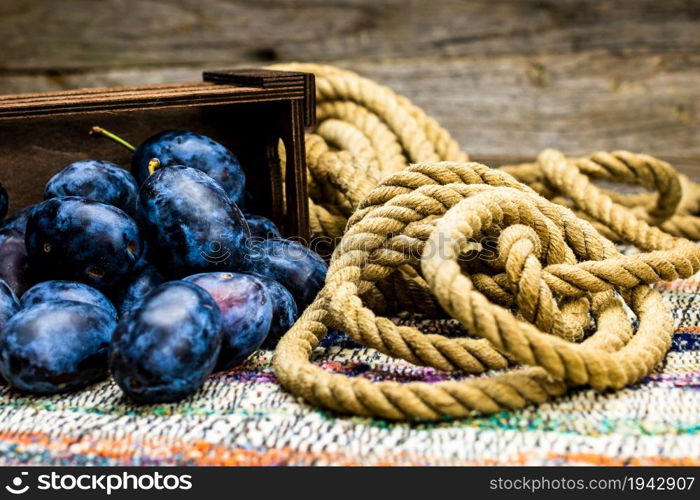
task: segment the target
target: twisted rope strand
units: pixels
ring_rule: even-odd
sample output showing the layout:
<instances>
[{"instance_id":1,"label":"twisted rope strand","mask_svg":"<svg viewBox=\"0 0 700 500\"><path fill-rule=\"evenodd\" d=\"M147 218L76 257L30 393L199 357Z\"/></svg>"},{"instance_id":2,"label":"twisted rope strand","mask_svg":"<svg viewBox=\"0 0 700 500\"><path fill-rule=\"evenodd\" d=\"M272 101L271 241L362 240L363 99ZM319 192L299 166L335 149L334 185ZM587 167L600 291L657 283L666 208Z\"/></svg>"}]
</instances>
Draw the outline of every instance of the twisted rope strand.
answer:
<instances>
[{"instance_id":1,"label":"twisted rope strand","mask_svg":"<svg viewBox=\"0 0 700 500\"><path fill-rule=\"evenodd\" d=\"M554 150L544 150L534 163L491 168L470 162L447 131L404 97L351 72L327 66L292 64L276 68L316 73L319 126L307 138L307 158L312 230L316 236L343 236L334 251L324 288L278 345L273 366L282 386L312 404L345 413L399 420L456 418L521 408L564 394L569 387L587 385L598 390L621 388L644 377L659 364L670 346L674 325L668 308L651 283L687 278L700 271L700 249L685 238L700 239L700 188L665 162L651 156L621 151L595 153L585 158L569 158ZM326 372L308 359L329 329L344 331L350 338L384 354L441 370L459 372L457 379L433 384L378 382ZM383 314L402 309L449 315L461 322L468 336L454 338L421 333L416 327L398 326ZM648 189L647 193L623 194L596 186L593 181L629 183ZM636 246L642 253L622 255L609 238ZM635 323L628 317L627 308L637 317Z\"/></svg>"}]
</instances>

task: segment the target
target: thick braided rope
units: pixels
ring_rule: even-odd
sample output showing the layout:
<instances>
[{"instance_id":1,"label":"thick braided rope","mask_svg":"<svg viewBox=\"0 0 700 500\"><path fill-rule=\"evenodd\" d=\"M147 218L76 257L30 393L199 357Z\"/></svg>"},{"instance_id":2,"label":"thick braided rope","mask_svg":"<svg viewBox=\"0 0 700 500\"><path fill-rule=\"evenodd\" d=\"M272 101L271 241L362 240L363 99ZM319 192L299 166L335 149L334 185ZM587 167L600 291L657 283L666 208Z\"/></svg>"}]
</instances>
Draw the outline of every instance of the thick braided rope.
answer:
<instances>
[{"instance_id":1,"label":"thick braided rope","mask_svg":"<svg viewBox=\"0 0 700 500\"><path fill-rule=\"evenodd\" d=\"M670 344L673 324L659 293L646 285L662 276L685 277L700 270L700 254L694 245L671 237L639 220L640 239L660 242L658 251L624 257L589 224L562 206L551 203L505 174L478 164L437 163L415 166L396 174L373 190L349 223L347 232L334 254L325 286L315 302L280 342L275 355L275 370L283 386L309 401L338 411L396 419L453 417L518 408L562 393L567 385L588 384L599 389L622 387L645 376L663 357ZM580 344L569 342L517 317L513 312L495 304L476 288L457 262L464 240L473 240L495 228L500 232L499 255L506 274L533 272L539 277L525 290L517 277L509 284L518 304L533 303L554 298L586 295L597 330ZM353 339L390 355L442 369L476 373L504 367L506 358L532 367L496 375L436 384L372 383L365 379L327 373L307 360L312 350L329 328L343 330ZM419 262L429 285L446 311L461 321L469 333L482 339L448 339L438 335L423 335L414 328L400 327L366 307L362 297L372 297L376 284L399 266ZM635 333L614 290L622 293L640 321ZM625 283L619 284L618 271L624 269ZM616 267L590 266L615 261Z\"/></svg>"},{"instance_id":2,"label":"thick braided rope","mask_svg":"<svg viewBox=\"0 0 700 500\"><path fill-rule=\"evenodd\" d=\"M700 256L694 243L673 236L695 236L699 189L665 163L650 156L624 152L598 153L584 159L569 159L554 150L543 151L536 163L505 167L500 171L469 162L445 130L402 96L352 73L326 66L288 65L279 69L316 72L319 126L306 140L313 234L343 238L335 250L324 289L280 343L275 354L275 370L283 386L311 403L347 413L396 419L457 417L517 408L563 394L568 386L587 384L597 389L618 388L639 380L663 359L672 335L672 319L658 292L648 286L653 282L689 277L700 269ZM342 330L357 342L411 362L471 374L503 369L512 364L531 365L495 374L436 384L380 382L328 373L309 361L312 350L330 329ZM395 308L434 313L444 310L463 324L470 337L451 339L396 325L380 313ZM596 187L591 180L633 183L651 190L650 194L622 195ZM625 257L601 234L630 243L647 252ZM639 325L634 329L622 303L636 314ZM495 240L495 254L485 244Z\"/></svg>"},{"instance_id":3,"label":"thick braided rope","mask_svg":"<svg viewBox=\"0 0 700 500\"><path fill-rule=\"evenodd\" d=\"M338 197L353 192L359 200L383 179L413 163L440 161L467 161L468 157L446 130L407 99L387 88L352 72L325 65L292 63L272 66L276 69L311 72L316 75L318 127L307 138L307 161L310 192L311 227L314 235L336 238L342 236L349 215L338 209ZM670 234L700 241L700 217L694 215L700 211L700 187L682 175L678 175L668 163L648 155L616 151L611 153L599 152L584 158L568 159L582 175L595 180L638 185L651 191L643 194L622 194L592 186L617 204L627 207L636 217L658 226ZM580 217L588 218L600 232L617 241L626 239L599 222L588 212L590 205L567 185L546 172L541 162L500 167L548 199L570 206ZM347 185L341 179L322 187L340 173L347 179L363 180L357 185Z\"/></svg>"},{"instance_id":4,"label":"thick braided rope","mask_svg":"<svg viewBox=\"0 0 700 500\"><path fill-rule=\"evenodd\" d=\"M314 133L307 136L307 163L310 197L310 221L313 235L335 238L342 236L349 214L339 210L338 198L352 192L360 199L383 178L406 167L411 163L435 161L467 161L467 156L447 131L420 109L388 88L351 72L324 65L294 63L273 66L274 69L310 72L316 74L317 121L318 125ZM321 187L340 171L348 173L344 180L355 179L360 185L347 185L341 180L334 180L331 189Z\"/></svg>"},{"instance_id":5,"label":"thick braided rope","mask_svg":"<svg viewBox=\"0 0 700 500\"><path fill-rule=\"evenodd\" d=\"M598 152L586 158L566 159L552 151L544 151L540 156L537 163L500 167L519 180L529 185L545 197L571 206L581 216L599 224L597 228L612 229L599 219L601 210L595 202L602 194L615 204L626 207L632 215L659 227L669 234L695 240L700 240L700 218L694 215L698 210L698 187L686 177L679 175L668 163L648 155L619 151L611 153ZM640 185L652 192L642 194L621 194L613 191L601 189L593 184L592 179ZM552 161L569 162L569 167L566 172L551 167ZM628 241L627 237L612 230L607 234L619 241Z\"/></svg>"}]
</instances>

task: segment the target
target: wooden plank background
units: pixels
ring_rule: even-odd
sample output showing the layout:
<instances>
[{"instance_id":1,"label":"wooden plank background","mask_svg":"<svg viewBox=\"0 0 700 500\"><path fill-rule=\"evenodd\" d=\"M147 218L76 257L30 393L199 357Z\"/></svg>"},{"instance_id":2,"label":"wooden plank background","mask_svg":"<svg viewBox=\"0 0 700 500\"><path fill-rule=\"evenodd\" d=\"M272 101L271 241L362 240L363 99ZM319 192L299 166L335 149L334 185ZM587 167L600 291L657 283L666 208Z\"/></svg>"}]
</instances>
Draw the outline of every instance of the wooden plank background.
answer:
<instances>
[{"instance_id":1,"label":"wooden plank background","mask_svg":"<svg viewBox=\"0 0 700 500\"><path fill-rule=\"evenodd\" d=\"M448 128L473 157L494 165L533 157L543 147L556 147L574 155L599 150L625 149L654 153L700 179L700 0L481 0L467 1L445 0L99 0L0 0L0 93L32 92L87 86L197 80L203 68L260 65L281 61L322 61L354 69L407 95Z\"/></svg>"}]
</instances>

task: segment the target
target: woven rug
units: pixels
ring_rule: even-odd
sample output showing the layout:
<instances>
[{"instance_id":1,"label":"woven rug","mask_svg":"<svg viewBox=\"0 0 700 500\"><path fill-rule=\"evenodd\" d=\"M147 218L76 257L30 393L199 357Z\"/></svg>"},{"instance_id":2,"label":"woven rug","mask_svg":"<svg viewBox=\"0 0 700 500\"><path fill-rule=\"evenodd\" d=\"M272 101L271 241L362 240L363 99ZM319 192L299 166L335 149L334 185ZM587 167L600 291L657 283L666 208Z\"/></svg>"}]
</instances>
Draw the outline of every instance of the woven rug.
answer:
<instances>
[{"instance_id":1,"label":"woven rug","mask_svg":"<svg viewBox=\"0 0 700 500\"><path fill-rule=\"evenodd\" d=\"M409 424L340 416L308 406L279 388L270 365L272 352L260 352L237 370L211 377L200 392L182 403L140 407L129 403L111 380L74 394L51 397L27 397L4 387L0 393L0 464L103 465L435 465L502 464L556 465L571 464L646 465L700 465L700 278L658 286L672 305L677 328L672 348L662 366L640 383L617 392L603 393L582 389L549 403L519 411L448 422ZM361 347L340 334L331 334L316 351L315 359L328 370L378 380L415 381L436 381L459 376L412 365ZM452 320L424 321L414 317L401 317L396 322L417 324L422 330L449 335L464 334Z\"/></svg>"}]
</instances>

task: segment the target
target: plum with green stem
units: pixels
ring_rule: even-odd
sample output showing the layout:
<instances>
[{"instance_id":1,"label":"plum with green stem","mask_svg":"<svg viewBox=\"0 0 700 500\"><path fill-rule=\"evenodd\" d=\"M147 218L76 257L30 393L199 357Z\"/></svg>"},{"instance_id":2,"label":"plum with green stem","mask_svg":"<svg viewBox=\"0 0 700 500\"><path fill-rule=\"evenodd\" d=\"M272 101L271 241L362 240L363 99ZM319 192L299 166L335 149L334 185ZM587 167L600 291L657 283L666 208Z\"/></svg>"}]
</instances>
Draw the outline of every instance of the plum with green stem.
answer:
<instances>
[{"instance_id":1,"label":"plum with green stem","mask_svg":"<svg viewBox=\"0 0 700 500\"><path fill-rule=\"evenodd\" d=\"M170 130L158 133L148 138L136 147L103 127L92 127L91 135L100 135L112 140L133 152L131 167L132 174L140 185L158 168L176 165L182 165L202 171L219 183L231 199L238 204L242 203L246 180L237 157L223 145L204 135L189 131Z\"/></svg>"}]
</instances>

